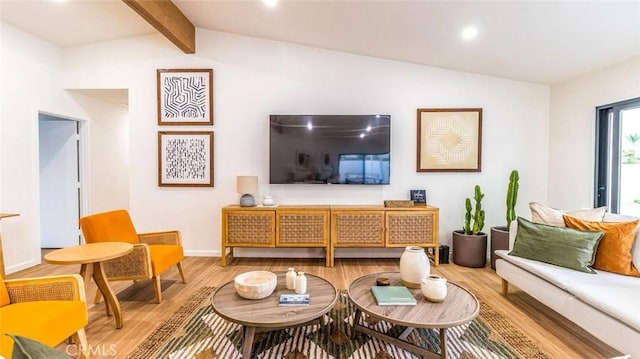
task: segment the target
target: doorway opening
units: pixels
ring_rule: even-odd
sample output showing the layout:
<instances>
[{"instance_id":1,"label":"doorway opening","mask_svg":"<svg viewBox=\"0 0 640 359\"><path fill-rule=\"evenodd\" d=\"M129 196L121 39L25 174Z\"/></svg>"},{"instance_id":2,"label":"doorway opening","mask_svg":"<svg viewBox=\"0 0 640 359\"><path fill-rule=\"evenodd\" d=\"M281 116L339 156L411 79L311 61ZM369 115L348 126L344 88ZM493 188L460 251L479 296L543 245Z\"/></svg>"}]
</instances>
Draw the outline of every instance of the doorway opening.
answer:
<instances>
[{"instance_id":1,"label":"doorway opening","mask_svg":"<svg viewBox=\"0 0 640 359\"><path fill-rule=\"evenodd\" d=\"M81 132L82 122L76 120L40 112L38 116L39 149L40 197L40 228L41 248L61 248L81 244L79 221L83 206L81 166Z\"/></svg>"}]
</instances>

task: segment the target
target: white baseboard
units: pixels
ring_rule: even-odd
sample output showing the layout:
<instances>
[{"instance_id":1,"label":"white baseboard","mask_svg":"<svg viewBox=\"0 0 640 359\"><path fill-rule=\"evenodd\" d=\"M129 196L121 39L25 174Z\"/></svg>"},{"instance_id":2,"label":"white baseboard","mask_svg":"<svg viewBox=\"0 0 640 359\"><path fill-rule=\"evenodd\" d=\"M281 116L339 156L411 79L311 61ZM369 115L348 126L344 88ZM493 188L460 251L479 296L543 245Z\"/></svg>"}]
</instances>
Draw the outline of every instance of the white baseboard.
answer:
<instances>
[{"instance_id":1,"label":"white baseboard","mask_svg":"<svg viewBox=\"0 0 640 359\"><path fill-rule=\"evenodd\" d=\"M221 255L221 251L219 250L185 250L185 256L196 257L220 257Z\"/></svg>"},{"instance_id":2,"label":"white baseboard","mask_svg":"<svg viewBox=\"0 0 640 359\"><path fill-rule=\"evenodd\" d=\"M24 262L10 266L6 267L5 270L6 274L9 274L17 272L21 270L29 268L37 265L41 263L41 261L37 260L29 260Z\"/></svg>"}]
</instances>

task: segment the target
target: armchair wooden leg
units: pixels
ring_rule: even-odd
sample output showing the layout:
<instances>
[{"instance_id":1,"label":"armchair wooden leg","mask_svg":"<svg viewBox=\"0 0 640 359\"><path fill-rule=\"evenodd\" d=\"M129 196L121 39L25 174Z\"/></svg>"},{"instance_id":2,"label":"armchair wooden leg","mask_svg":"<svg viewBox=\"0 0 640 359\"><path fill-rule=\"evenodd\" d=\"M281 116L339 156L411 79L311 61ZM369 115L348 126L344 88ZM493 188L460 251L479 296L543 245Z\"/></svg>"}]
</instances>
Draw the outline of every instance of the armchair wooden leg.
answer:
<instances>
[{"instance_id":1,"label":"armchair wooden leg","mask_svg":"<svg viewBox=\"0 0 640 359\"><path fill-rule=\"evenodd\" d=\"M183 283L186 283L186 281L182 264L183 263L179 262L178 261L177 266L178 269Z\"/></svg>"},{"instance_id":2,"label":"armchair wooden leg","mask_svg":"<svg viewBox=\"0 0 640 359\"><path fill-rule=\"evenodd\" d=\"M160 304L161 302L161 286L160 277L158 276L154 276L152 279L153 284L156 298L156 303Z\"/></svg>"},{"instance_id":3,"label":"armchair wooden leg","mask_svg":"<svg viewBox=\"0 0 640 359\"><path fill-rule=\"evenodd\" d=\"M84 328L83 328L74 333L73 338L75 344L78 348L78 353L80 354L80 358L85 359L86 359L90 358L89 352L89 348L87 339L86 334Z\"/></svg>"}]
</instances>

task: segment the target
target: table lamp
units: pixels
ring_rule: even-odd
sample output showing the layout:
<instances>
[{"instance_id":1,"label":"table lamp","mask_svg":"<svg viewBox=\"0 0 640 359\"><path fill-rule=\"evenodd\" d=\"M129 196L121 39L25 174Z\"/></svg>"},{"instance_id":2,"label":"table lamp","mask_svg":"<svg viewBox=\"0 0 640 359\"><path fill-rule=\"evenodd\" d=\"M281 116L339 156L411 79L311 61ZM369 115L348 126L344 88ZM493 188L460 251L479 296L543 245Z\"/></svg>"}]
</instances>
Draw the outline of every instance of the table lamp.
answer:
<instances>
[{"instance_id":1,"label":"table lamp","mask_svg":"<svg viewBox=\"0 0 640 359\"><path fill-rule=\"evenodd\" d=\"M241 207L251 207L255 205L255 200L252 194L257 192L258 186L258 176L237 176L237 193L241 193L240 204Z\"/></svg>"}]
</instances>

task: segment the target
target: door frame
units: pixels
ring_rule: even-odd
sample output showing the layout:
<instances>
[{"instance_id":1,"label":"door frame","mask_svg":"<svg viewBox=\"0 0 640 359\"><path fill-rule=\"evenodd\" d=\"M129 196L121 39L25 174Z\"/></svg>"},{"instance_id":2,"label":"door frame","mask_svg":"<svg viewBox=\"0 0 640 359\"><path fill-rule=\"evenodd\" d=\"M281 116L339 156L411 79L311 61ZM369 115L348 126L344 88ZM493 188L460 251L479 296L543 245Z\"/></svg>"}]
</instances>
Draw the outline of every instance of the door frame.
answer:
<instances>
[{"instance_id":1,"label":"door frame","mask_svg":"<svg viewBox=\"0 0 640 359\"><path fill-rule=\"evenodd\" d=\"M619 195L621 143L620 135L622 122L619 115L621 111L640 107L640 97L596 107L595 146L594 181L594 207L607 206L609 211L613 213L619 213L620 209Z\"/></svg>"}]
</instances>

